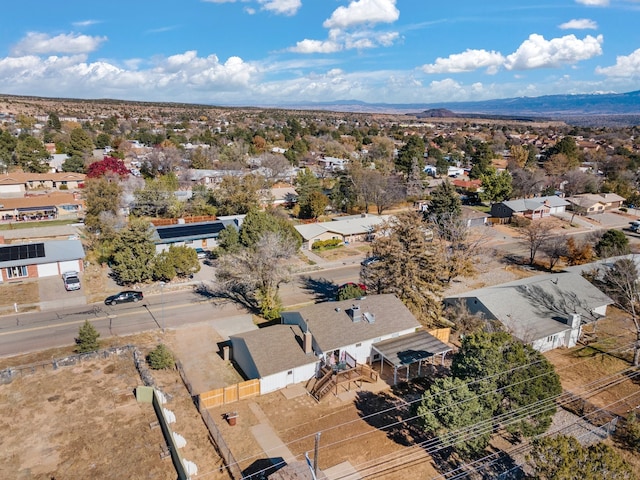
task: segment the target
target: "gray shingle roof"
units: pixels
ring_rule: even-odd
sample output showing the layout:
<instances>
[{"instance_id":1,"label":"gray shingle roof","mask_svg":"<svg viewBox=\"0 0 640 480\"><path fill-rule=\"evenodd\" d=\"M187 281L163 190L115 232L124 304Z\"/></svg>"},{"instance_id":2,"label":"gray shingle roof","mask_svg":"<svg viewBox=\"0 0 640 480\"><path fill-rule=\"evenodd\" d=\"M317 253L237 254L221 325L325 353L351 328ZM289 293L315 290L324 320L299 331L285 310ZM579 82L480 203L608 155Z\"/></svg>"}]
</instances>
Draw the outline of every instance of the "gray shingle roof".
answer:
<instances>
[{"instance_id":1,"label":"gray shingle roof","mask_svg":"<svg viewBox=\"0 0 640 480\"><path fill-rule=\"evenodd\" d=\"M308 364L316 363L317 359L313 353L305 355L302 344L302 332L297 325L273 325L267 327L242 333L231 335L232 342L236 339L242 339L251 355L260 377L264 377Z\"/></svg>"},{"instance_id":2,"label":"gray shingle roof","mask_svg":"<svg viewBox=\"0 0 640 480\"><path fill-rule=\"evenodd\" d=\"M570 329L569 320L570 313L579 313L585 321L595 320L597 316L591 311L596 308L612 304L612 300L580 275L573 273L557 273L559 274L538 275L499 285L484 288L448 297L447 301L463 298L475 300L481 304L515 336L524 341L532 341Z\"/></svg>"},{"instance_id":3,"label":"gray shingle roof","mask_svg":"<svg viewBox=\"0 0 640 480\"><path fill-rule=\"evenodd\" d=\"M383 336L410 329L420 327L419 323L405 305L396 297L392 294L368 296L360 300L348 300L337 302L325 302L304 307L295 312L283 312L283 319L289 318L294 319L297 315L304 319L318 346L323 352L327 352L368 340L374 340ZM375 321L370 323L364 319L358 322L353 322L348 312L353 304L358 304L362 312L367 312L374 315Z\"/></svg>"},{"instance_id":4,"label":"gray shingle roof","mask_svg":"<svg viewBox=\"0 0 640 480\"><path fill-rule=\"evenodd\" d=\"M30 243L43 243L45 255L46 256L28 259L8 261L0 263L1 268L51 263L77 260L85 258L85 253L82 244L80 240L51 240L53 241L35 242ZM18 243L13 243L13 244L2 246L0 248L5 248L22 244Z\"/></svg>"}]
</instances>

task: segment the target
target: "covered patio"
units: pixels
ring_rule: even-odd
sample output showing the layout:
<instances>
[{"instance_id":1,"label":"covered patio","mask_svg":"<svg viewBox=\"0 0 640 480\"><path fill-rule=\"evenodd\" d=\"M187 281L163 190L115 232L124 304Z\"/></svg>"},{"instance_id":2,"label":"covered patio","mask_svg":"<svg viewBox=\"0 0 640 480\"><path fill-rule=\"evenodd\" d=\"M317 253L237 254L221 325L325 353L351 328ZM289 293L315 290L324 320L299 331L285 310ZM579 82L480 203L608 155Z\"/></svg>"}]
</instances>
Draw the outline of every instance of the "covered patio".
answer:
<instances>
[{"instance_id":1,"label":"covered patio","mask_svg":"<svg viewBox=\"0 0 640 480\"><path fill-rule=\"evenodd\" d=\"M440 357L441 364L444 364L444 360L447 353L453 350L452 347L425 331L418 331L418 332L379 342L372 345L373 352L377 353L380 358L380 372L382 375L384 363L386 362L393 367L394 377L394 386L398 381L398 370L402 368L406 369L405 381L410 381L409 372L410 366L416 363L418 364L418 375L420 377L421 367L424 360L434 364L436 357Z\"/></svg>"}]
</instances>

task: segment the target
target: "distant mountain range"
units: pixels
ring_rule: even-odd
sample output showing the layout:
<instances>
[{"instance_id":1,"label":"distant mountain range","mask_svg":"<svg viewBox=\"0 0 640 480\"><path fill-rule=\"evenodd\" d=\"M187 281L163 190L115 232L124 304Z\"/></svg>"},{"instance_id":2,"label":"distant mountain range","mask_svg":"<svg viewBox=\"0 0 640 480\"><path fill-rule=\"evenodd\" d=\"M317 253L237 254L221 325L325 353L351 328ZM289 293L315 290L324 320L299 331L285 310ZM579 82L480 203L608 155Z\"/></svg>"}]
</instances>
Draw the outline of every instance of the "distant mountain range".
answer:
<instances>
[{"instance_id":1,"label":"distant mountain range","mask_svg":"<svg viewBox=\"0 0 640 480\"><path fill-rule=\"evenodd\" d=\"M610 93L596 94L554 95L535 97L525 97L469 102L443 102L428 104L399 104L369 103L348 100L336 102L316 103L288 106L295 109L308 109L331 110L347 112L382 113L402 113L425 117L443 117L445 111L452 112L454 117L511 119L524 120L553 120L564 121L570 124L588 126L610 126L619 125L623 126L640 125L640 91L617 94Z\"/></svg>"}]
</instances>

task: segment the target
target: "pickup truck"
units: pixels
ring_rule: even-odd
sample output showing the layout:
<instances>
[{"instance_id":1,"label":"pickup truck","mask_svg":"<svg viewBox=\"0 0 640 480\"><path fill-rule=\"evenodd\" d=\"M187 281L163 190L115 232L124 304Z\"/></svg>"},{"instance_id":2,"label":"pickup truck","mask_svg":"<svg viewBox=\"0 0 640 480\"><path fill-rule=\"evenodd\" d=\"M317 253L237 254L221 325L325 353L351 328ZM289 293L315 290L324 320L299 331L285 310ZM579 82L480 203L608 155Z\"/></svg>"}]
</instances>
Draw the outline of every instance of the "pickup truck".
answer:
<instances>
[{"instance_id":1,"label":"pickup truck","mask_svg":"<svg viewBox=\"0 0 640 480\"><path fill-rule=\"evenodd\" d=\"M67 291L80 290L81 286L80 280L78 272L74 271L70 271L68 272L64 272L62 275L64 286Z\"/></svg>"}]
</instances>

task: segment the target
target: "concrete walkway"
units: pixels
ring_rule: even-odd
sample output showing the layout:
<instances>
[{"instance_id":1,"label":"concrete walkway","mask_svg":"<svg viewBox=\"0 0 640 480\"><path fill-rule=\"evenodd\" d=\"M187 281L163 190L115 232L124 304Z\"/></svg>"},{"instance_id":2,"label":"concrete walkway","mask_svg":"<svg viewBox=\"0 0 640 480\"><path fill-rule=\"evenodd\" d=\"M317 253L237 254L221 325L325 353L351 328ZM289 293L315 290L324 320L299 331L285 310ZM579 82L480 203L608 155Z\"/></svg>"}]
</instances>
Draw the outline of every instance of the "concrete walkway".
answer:
<instances>
[{"instance_id":1,"label":"concrete walkway","mask_svg":"<svg viewBox=\"0 0 640 480\"><path fill-rule=\"evenodd\" d=\"M259 421L259 424L251 427L251 432L262 449L274 465L283 466L278 464L282 461L290 464L296 461L296 458L282 441L276 433L266 415L257 403L251 401L249 408Z\"/></svg>"}]
</instances>

